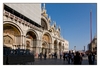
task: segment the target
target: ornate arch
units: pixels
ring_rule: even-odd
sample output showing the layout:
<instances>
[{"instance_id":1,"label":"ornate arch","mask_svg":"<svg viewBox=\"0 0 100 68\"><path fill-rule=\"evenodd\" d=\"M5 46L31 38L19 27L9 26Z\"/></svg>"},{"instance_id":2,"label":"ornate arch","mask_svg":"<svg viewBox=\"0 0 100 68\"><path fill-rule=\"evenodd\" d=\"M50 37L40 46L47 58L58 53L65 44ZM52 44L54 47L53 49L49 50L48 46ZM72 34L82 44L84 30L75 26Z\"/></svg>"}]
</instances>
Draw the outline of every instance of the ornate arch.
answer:
<instances>
[{"instance_id":1,"label":"ornate arch","mask_svg":"<svg viewBox=\"0 0 100 68\"><path fill-rule=\"evenodd\" d=\"M41 18L41 24L42 28L48 30L49 28L49 23L47 19L43 16Z\"/></svg>"},{"instance_id":2,"label":"ornate arch","mask_svg":"<svg viewBox=\"0 0 100 68\"><path fill-rule=\"evenodd\" d=\"M60 41L59 43L59 51L61 54L62 47L62 43Z\"/></svg>"},{"instance_id":3,"label":"ornate arch","mask_svg":"<svg viewBox=\"0 0 100 68\"><path fill-rule=\"evenodd\" d=\"M59 43L60 47L62 44L60 41Z\"/></svg>"},{"instance_id":4,"label":"ornate arch","mask_svg":"<svg viewBox=\"0 0 100 68\"><path fill-rule=\"evenodd\" d=\"M45 32L44 32L42 36L42 38L45 42L45 39L48 43L52 43L52 38L50 34L51 33Z\"/></svg>"},{"instance_id":5,"label":"ornate arch","mask_svg":"<svg viewBox=\"0 0 100 68\"><path fill-rule=\"evenodd\" d=\"M15 23L11 21L4 21L3 26L6 24L8 24L12 25L18 29L20 32L22 36L23 34L23 32L21 28L19 27L21 26L19 26Z\"/></svg>"},{"instance_id":6,"label":"ornate arch","mask_svg":"<svg viewBox=\"0 0 100 68\"><path fill-rule=\"evenodd\" d=\"M57 47L58 41L56 40L54 40L54 52L57 52Z\"/></svg>"},{"instance_id":7,"label":"ornate arch","mask_svg":"<svg viewBox=\"0 0 100 68\"><path fill-rule=\"evenodd\" d=\"M37 44L38 35L35 30L31 29L29 29L28 31L27 29L26 36L26 45L27 49L31 49L29 48L33 47L33 51L34 49L35 51Z\"/></svg>"},{"instance_id":8,"label":"ornate arch","mask_svg":"<svg viewBox=\"0 0 100 68\"><path fill-rule=\"evenodd\" d=\"M22 33L23 33L21 29L18 25L14 23L9 21L5 21L3 24L3 39L4 45L8 46L6 47L11 47L12 49L12 45L17 44L15 45L19 45L20 41L21 41L20 38Z\"/></svg>"},{"instance_id":9,"label":"ornate arch","mask_svg":"<svg viewBox=\"0 0 100 68\"><path fill-rule=\"evenodd\" d=\"M34 29L29 29L27 30L25 35L30 31L34 33L36 35L36 39L39 39L39 37L37 33Z\"/></svg>"}]
</instances>

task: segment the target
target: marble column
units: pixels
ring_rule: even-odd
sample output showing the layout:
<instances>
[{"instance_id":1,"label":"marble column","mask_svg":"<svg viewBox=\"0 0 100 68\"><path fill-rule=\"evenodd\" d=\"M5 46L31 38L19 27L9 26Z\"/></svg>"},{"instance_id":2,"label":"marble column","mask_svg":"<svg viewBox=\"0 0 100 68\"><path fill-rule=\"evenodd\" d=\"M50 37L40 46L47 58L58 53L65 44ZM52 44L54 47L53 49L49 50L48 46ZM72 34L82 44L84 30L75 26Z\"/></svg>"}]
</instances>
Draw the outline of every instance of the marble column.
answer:
<instances>
[{"instance_id":1,"label":"marble column","mask_svg":"<svg viewBox=\"0 0 100 68\"><path fill-rule=\"evenodd\" d=\"M57 43L56 47L57 45L57 55L59 55L59 44Z\"/></svg>"},{"instance_id":2,"label":"marble column","mask_svg":"<svg viewBox=\"0 0 100 68\"><path fill-rule=\"evenodd\" d=\"M36 52L38 53L42 52L42 41L38 39L37 40L37 44L36 49L37 47Z\"/></svg>"},{"instance_id":3,"label":"marble column","mask_svg":"<svg viewBox=\"0 0 100 68\"><path fill-rule=\"evenodd\" d=\"M55 52L54 51L54 46L52 42L50 46L51 48L51 53Z\"/></svg>"},{"instance_id":4,"label":"marble column","mask_svg":"<svg viewBox=\"0 0 100 68\"><path fill-rule=\"evenodd\" d=\"M22 35L22 48L25 49L26 49L26 42L25 41L26 39L24 35Z\"/></svg>"}]
</instances>

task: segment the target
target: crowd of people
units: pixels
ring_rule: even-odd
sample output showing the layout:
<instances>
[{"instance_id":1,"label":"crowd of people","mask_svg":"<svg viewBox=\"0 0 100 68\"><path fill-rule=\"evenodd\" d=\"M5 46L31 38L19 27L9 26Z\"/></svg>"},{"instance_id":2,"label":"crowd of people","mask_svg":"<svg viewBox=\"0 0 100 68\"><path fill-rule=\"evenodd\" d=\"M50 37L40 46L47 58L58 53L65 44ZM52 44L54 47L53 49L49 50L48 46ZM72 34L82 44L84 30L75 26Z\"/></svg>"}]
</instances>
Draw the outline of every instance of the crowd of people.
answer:
<instances>
[{"instance_id":1,"label":"crowd of people","mask_svg":"<svg viewBox=\"0 0 100 68\"><path fill-rule=\"evenodd\" d=\"M72 51L72 54L69 50L69 53L65 52L64 54L63 52L63 60L68 62L68 64L73 64L78 65L82 64L82 59L83 61L81 53L78 52L78 51L74 53Z\"/></svg>"},{"instance_id":2,"label":"crowd of people","mask_svg":"<svg viewBox=\"0 0 100 68\"><path fill-rule=\"evenodd\" d=\"M25 56L26 55L27 56L28 55L28 56L34 56L33 58L35 60L35 56L38 56L38 57L40 60L44 59L45 61L48 58L50 59L52 58L52 59L58 59L59 58L59 59L63 59L63 61L67 62L68 64L81 65L82 64L83 58L84 55L81 53L80 52L76 51L77 52L69 51L69 52L61 52L58 54L57 52L54 52L54 53L47 53L46 51L45 53L42 52L38 54L36 53L35 55L34 50L33 53L30 53L30 51L29 50L24 50L19 48L15 50L8 50L6 48L4 49L4 56L7 56L7 58L6 59L8 59L8 56L13 56L16 55L16 56ZM95 53L91 52L88 53L87 57L88 56L88 63L89 63L89 65L94 65L95 64L95 59L97 59L95 58ZM8 62L8 60L6 60ZM34 54L33 54L34 53ZM7 63L6 64L7 64Z\"/></svg>"},{"instance_id":3,"label":"crowd of people","mask_svg":"<svg viewBox=\"0 0 100 68\"><path fill-rule=\"evenodd\" d=\"M78 52L74 52L68 51L70 52L65 52L61 53L58 55L57 56L57 52L53 53L49 53L48 56L49 58L56 59L59 57L60 59L64 59L62 60L68 62L68 64L81 65L83 60L83 56L85 56L83 54L77 51ZM87 55L88 57L88 63L91 65L93 65L95 60L95 56L93 52L92 52ZM43 57L46 61L47 56L47 52L46 51L43 55L42 51L39 55L38 53L38 59L39 57L41 61L42 59Z\"/></svg>"}]
</instances>

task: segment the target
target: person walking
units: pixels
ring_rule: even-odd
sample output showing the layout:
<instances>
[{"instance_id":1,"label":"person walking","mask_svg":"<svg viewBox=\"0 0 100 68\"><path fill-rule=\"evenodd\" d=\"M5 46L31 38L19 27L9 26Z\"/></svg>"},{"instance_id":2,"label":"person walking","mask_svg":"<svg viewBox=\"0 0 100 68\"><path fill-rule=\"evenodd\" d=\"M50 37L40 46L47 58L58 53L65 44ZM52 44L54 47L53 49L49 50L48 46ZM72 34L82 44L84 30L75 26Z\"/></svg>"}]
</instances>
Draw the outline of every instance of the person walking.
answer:
<instances>
[{"instance_id":1,"label":"person walking","mask_svg":"<svg viewBox=\"0 0 100 68\"><path fill-rule=\"evenodd\" d=\"M92 51L91 61L92 59L92 65L94 65L95 59L95 55Z\"/></svg>"},{"instance_id":2,"label":"person walking","mask_svg":"<svg viewBox=\"0 0 100 68\"><path fill-rule=\"evenodd\" d=\"M92 65L92 60L91 59L92 53L89 53L88 56L88 61L89 65Z\"/></svg>"},{"instance_id":3,"label":"person walking","mask_svg":"<svg viewBox=\"0 0 100 68\"><path fill-rule=\"evenodd\" d=\"M78 52L76 52L76 55L74 57L74 65L81 65L81 62L80 64L81 60L80 53Z\"/></svg>"},{"instance_id":4,"label":"person walking","mask_svg":"<svg viewBox=\"0 0 100 68\"><path fill-rule=\"evenodd\" d=\"M60 59L62 59L62 51L60 54Z\"/></svg>"},{"instance_id":5,"label":"person walking","mask_svg":"<svg viewBox=\"0 0 100 68\"><path fill-rule=\"evenodd\" d=\"M69 50L68 57L68 64L72 63L71 62L71 56L72 58L71 53Z\"/></svg>"},{"instance_id":6,"label":"person walking","mask_svg":"<svg viewBox=\"0 0 100 68\"><path fill-rule=\"evenodd\" d=\"M44 60L46 60L47 54L45 51L44 56Z\"/></svg>"},{"instance_id":7,"label":"person walking","mask_svg":"<svg viewBox=\"0 0 100 68\"><path fill-rule=\"evenodd\" d=\"M43 56L42 52L38 55L40 56L40 60L42 60L42 54Z\"/></svg>"},{"instance_id":8,"label":"person walking","mask_svg":"<svg viewBox=\"0 0 100 68\"><path fill-rule=\"evenodd\" d=\"M74 53L71 53L71 63L75 62L74 61Z\"/></svg>"},{"instance_id":9,"label":"person walking","mask_svg":"<svg viewBox=\"0 0 100 68\"><path fill-rule=\"evenodd\" d=\"M63 59L65 62L65 52L63 52Z\"/></svg>"},{"instance_id":10,"label":"person walking","mask_svg":"<svg viewBox=\"0 0 100 68\"><path fill-rule=\"evenodd\" d=\"M95 60L95 56L93 52L91 52L90 54L89 52L88 59L89 65L93 65Z\"/></svg>"},{"instance_id":11,"label":"person walking","mask_svg":"<svg viewBox=\"0 0 100 68\"><path fill-rule=\"evenodd\" d=\"M57 53L55 51L54 56L56 60L57 58Z\"/></svg>"},{"instance_id":12,"label":"person walking","mask_svg":"<svg viewBox=\"0 0 100 68\"><path fill-rule=\"evenodd\" d=\"M82 54L81 53L79 54L80 58L80 64L82 64L82 59L83 61Z\"/></svg>"}]
</instances>

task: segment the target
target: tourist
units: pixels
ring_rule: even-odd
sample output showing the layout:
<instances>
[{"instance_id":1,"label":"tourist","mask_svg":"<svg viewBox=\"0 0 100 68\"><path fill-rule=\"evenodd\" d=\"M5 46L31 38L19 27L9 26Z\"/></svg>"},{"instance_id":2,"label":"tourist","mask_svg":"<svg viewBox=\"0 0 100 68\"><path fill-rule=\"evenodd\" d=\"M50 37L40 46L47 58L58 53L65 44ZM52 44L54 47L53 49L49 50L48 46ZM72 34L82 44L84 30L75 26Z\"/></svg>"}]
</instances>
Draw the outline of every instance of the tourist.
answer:
<instances>
[{"instance_id":1,"label":"tourist","mask_svg":"<svg viewBox=\"0 0 100 68\"><path fill-rule=\"evenodd\" d=\"M46 60L47 54L45 51L44 56L44 60Z\"/></svg>"},{"instance_id":2,"label":"tourist","mask_svg":"<svg viewBox=\"0 0 100 68\"><path fill-rule=\"evenodd\" d=\"M62 57L62 53L60 53L60 60Z\"/></svg>"},{"instance_id":3,"label":"tourist","mask_svg":"<svg viewBox=\"0 0 100 68\"><path fill-rule=\"evenodd\" d=\"M68 64L72 63L71 62L71 52L69 50L68 57Z\"/></svg>"},{"instance_id":4,"label":"tourist","mask_svg":"<svg viewBox=\"0 0 100 68\"><path fill-rule=\"evenodd\" d=\"M41 51L40 56L40 60L42 60L42 55L43 55Z\"/></svg>"},{"instance_id":5,"label":"tourist","mask_svg":"<svg viewBox=\"0 0 100 68\"><path fill-rule=\"evenodd\" d=\"M88 61L90 65L93 65L95 60L95 56L92 51L91 53L89 53L88 57Z\"/></svg>"},{"instance_id":6,"label":"tourist","mask_svg":"<svg viewBox=\"0 0 100 68\"><path fill-rule=\"evenodd\" d=\"M76 52L76 55L74 57L74 64L76 65L80 65L82 63L79 63L83 61L80 59L82 59L79 52Z\"/></svg>"}]
</instances>

